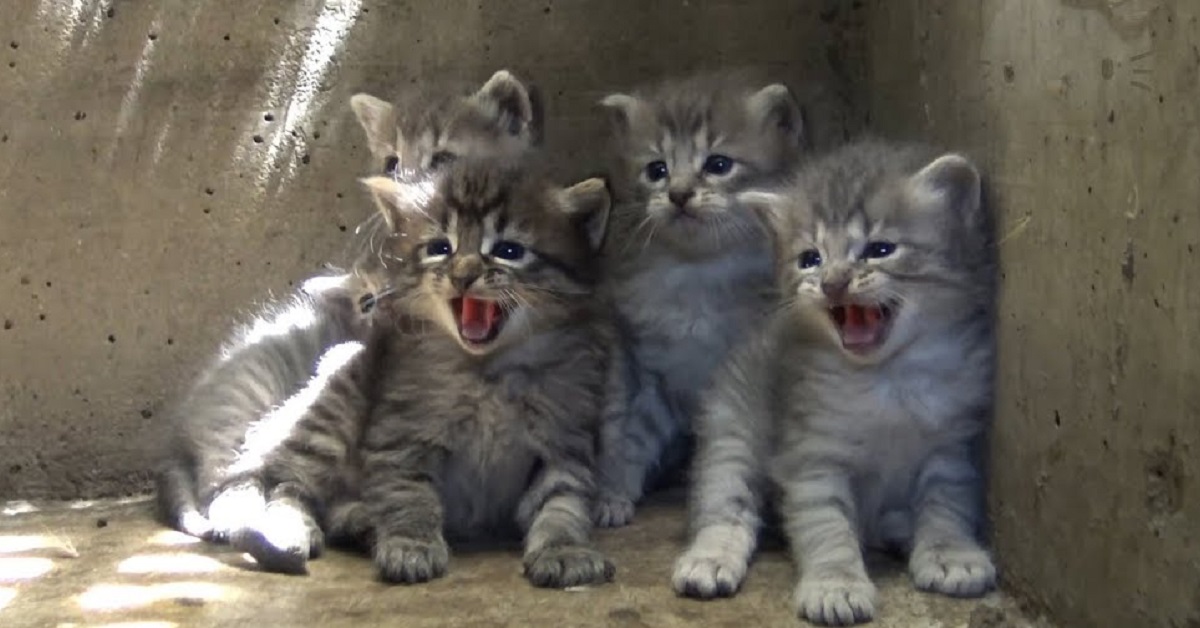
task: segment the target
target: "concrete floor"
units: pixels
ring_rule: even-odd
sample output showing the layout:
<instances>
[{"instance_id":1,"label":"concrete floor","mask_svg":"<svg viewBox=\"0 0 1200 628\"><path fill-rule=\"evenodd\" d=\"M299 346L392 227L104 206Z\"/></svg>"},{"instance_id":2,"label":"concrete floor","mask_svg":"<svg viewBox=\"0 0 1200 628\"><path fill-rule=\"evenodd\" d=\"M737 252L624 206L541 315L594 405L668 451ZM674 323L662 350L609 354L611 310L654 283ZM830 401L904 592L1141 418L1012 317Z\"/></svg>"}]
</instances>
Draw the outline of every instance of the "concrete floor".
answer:
<instances>
[{"instance_id":1,"label":"concrete floor","mask_svg":"<svg viewBox=\"0 0 1200 628\"><path fill-rule=\"evenodd\" d=\"M384 585L375 580L372 563L358 555L334 551L311 563L310 575L297 577L260 573L239 554L162 528L151 516L147 500L41 504L9 501L0 517L0 626L95 626L155 628L178 626L356 626L379 625L428 626L800 626L787 609L794 574L785 553L777 546L768 548L754 566L742 594L731 600L706 603L677 598L668 586L670 568L682 542L683 505L668 495L645 509L632 527L598 533L599 543L619 565L615 583L579 591L536 590L520 576L518 553L508 549L460 551L452 559L450 576L433 583L408 587ZM970 602L913 592L899 564L883 563L873 569L882 593L881 615L873 627L1006 628L1045 626L1022 618L1012 601L1000 593Z\"/></svg>"}]
</instances>

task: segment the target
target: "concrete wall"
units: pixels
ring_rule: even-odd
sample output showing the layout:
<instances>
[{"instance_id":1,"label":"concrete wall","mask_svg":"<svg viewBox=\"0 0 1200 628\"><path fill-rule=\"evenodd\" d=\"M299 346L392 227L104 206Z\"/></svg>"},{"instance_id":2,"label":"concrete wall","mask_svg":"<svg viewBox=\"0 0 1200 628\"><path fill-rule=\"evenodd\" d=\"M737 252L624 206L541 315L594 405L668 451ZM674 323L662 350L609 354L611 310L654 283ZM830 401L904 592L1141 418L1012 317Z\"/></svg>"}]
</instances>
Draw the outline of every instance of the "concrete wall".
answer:
<instances>
[{"instance_id":1,"label":"concrete wall","mask_svg":"<svg viewBox=\"0 0 1200 628\"><path fill-rule=\"evenodd\" d=\"M544 0L152 0L3 0L0 23L0 378L0 497L78 497L136 492L148 487L142 443L149 429L226 334L233 314L270 290L282 290L339 251L347 233L372 210L354 178L367 170L370 159L346 100L360 89L382 94L444 75L481 81L501 67L511 67L540 84L547 100L549 145L564 155L567 176L596 167L591 150L605 122L593 105L604 93L661 75L729 63L759 66L795 86L810 107L819 142L836 139L853 117L838 50L853 48L839 41L854 13L836 11L839 2L746 3L735 0Z\"/></svg>"},{"instance_id":2,"label":"concrete wall","mask_svg":"<svg viewBox=\"0 0 1200 628\"><path fill-rule=\"evenodd\" d=\"M928 137L973 152L989 170L1001 217L1003 272L999 401L992 456L995 542L1006 586L1048 608L1069 626L1200 626L1200 194L1200 3L1187 0L982 0L869 1L868 58L864 88L875 128L893 134Z\"/></svg>"}]
</instances>

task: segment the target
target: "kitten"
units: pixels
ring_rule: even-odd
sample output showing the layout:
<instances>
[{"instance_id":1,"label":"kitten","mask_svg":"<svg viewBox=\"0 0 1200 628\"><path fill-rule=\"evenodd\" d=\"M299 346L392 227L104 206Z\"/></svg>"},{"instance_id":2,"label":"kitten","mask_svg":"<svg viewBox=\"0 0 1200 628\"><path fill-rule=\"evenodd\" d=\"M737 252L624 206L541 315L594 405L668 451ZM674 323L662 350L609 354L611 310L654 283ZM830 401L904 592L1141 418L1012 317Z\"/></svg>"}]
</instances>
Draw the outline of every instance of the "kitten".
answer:
<instances>
[{"instance_id":1,"label":"kitten","mask_svg":"<svg viewBox=\"0 0 1200 628\"><path fill-rule=\"evenodd\" d=\"M542 144L543 115L541 98L537 90L524 84L507 70L499 70L478 90L446 85L427 87L403 94L396 105L364 93L351 97L351 106L366 134L374 162L382 173L390 174L398 170L435 170L462 156L487 157L517 157Z\"/></svg>"},{"instance_id":2,"label":"kitten","mask_svg":"<svg viewBox=\"0 0 1200 628\"><path fill-rule=\"evenodd\" d=\"M675 566L674 587L681 593L698 598L733 595L745 576L770 478L801 575L794 599L799 616L818 624L852 624L872 619L877 594L864 566L861 545L907 551L910 573L917 588L957 596L980 596L994 585L995 566L978 540L984 512L982 468L972 451L984 434L993 399L995 246L977 169L960 154L939 154L920 147L859 141L815 163L779 193L749 193L744 203L764 208L776 234L781 306L763 332L732 353L702 414L691 513L694 541Z\"/></svg>"},{"instance_id":3,"label":"kitten","mask_svg":"<svg viewBox=\"0 0 1200 628\"><path fill-rule=\"evenodd\" d=\"M159 511L168 524L184 532L215 541L227 541L254 556L265 570L304 573L306 559L321 552L324 542L318 519L341 481L339 475L355 443L368 407L370 375L375 360L376 302L385 293L364 276L346 275L313 277L287 300L269 305L248 324L239 327L171 416L165 454L157 476Z\"/></svg>"},{"instance_id":4,"label":"kitten","mask_svg":"<svg viewBox=\"0 0 1200 628\"><path fill-rule=\"evenodd\" d=\"M398 295L393 305L405 319L403 332L391 334L381 371L380 397L364 434L362 501L376 565L384 581L414 584L444 575L449 561L446 539L485 537L514 528L524 533L524 572L537 586L560 587L608 581L615 571L611 562L588 545L591 525L588 504L594 490L593 461L611 338L593 291L597 278L596 253L604 236L610 200L603 180L593 178L563 190L547 183L525 164L460 159L434 182L399 182L387 176L367 179L390 230L382 251Z\"/></svg>"},{"instance_id":5,"label":"kitten","mask_svg":"<svg viewBox=\"0 0 1200 628\"><path fill-rule=\"evenodd\" d=\"M622 196L614 211L614 233L606 250L607 297L614 303L624 335L626 364L614 373L601 448L602 489L595 508L597 524L616 527L629 522L652 471L666 472L683 460L669 460L671 452L685 448L698 393L708 385L712 372L732 344L764 317L771 282L769 244L755 216L736 201L736 194L763 185L785 172L800 157L803 141L801 112L786 86L753 84L743 75L720 74L667 82L639 95L612 94L601 102L613 115L617 162L613 184Z\"/></svg>"}]
</instances>

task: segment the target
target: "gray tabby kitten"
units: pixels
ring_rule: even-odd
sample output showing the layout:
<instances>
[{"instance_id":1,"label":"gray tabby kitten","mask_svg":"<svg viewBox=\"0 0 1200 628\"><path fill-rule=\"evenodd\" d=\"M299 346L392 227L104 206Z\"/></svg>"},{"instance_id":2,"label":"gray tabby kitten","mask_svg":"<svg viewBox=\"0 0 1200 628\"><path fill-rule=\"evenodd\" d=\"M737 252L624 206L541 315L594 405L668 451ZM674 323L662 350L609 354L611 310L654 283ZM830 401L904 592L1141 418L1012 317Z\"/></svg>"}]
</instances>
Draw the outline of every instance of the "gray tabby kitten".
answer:
<instances>
[{"instance_id":1,"label":"gray tabby kitten","mask_svg":"<svg viewBox=\"0 0 1200 628\"><path fill-rule=\"evenodd\" d=\"M524 165L459 159L437 182L399 182L387 176L367 179L390 229L382 253L397 293L395 308L406 319L403 332L391 335L383 362L380 397L364 434L362 500L355 506L366 519L375 561L384 581L414 584L444 575L448 565L447 540L488 536L515 528L524 534L524 574L536 586L563 587L610 580L614 565L589 545L594 455L612 339L597 299L591 297L597 277L596 254L605 233L610 201L604 182L593 178L563 190L550 184Z\"/></svg>"},{"instance_id":2,"label":"gray tabby kitten","mask_svg":"<svg viewBox=\"0 0 1200 628\"><path fill-rule=\"evenodd\" d=\"M778 194L752 193L746 203L765 206L776 234L782 304L769 327L731 355L701 416L691 513L694 542L675 564L674 585L678 592L700 598L732 595L742 582L754 547L769 478L780 493L779 507L801 576L794 598L798 615L815 623L843 625L868 621L875 615L876 591L864 568L862 545L898 549L909 555L909 570L917 588L957 596L978 596L994 586L995 568L978 537L984 513L982 469L972 450L984 433L993 398L995 248L977 169L960 154L939 154L923 148L862 141L840 150L804 170L795 182Z\"/></svg>"},{"instance_id":3,"label":"gray tabby kitten","mask_svg":"<svg viewBox=\"0 0 1200 628\"><path fill-rule=\"evenodd\" d=\"M737 194L764 184L787 170L799 158L802 146L802 115L788 88L778 83L762 87L739 74L713 74L666 82L639 95L613 94L602 100L613 116L616 145L615 187L622 196L614 212L614 233L606 250L607 296L616 306L626 345L627 364L613 373L601 458L602 488L594 513L599 525L620 526L628 523L653 471L666 472L683 460L670 460L670 454L685 449L698 396L730 346L762 319L767 309L771 266L768 241L756 217L736 200Z\"/></svg>"},{"instance_id":4,"label":"gray tabby kitten","mask_svg":"<svg viewBox=\"0 0 1200 628\"><path fill-rule=\"evenodd\" d=\"M306 559L319 554L325 544L318 520L328 498L338 490L340 471L351 452L369 404L368 386L376 355L373 304L382 290L360 275L350 274L310 278L289 300L267 306L253 321L239 328L170 416L165 454L157 476L157 494L160 512L169 525L187 533L214 541L229 542L254 556L266 570L304 573Z\"/></svg>"},{"instance_id":5,"label":"gray tabby kitten","mask_svg":"<svg viewBox=\"0 0 1200 628\"><path fill-rule=\"evenodd\" d=\"M517 157L542 143L543 112L541 98L536 89L528 88L509 71L500 69L479 89L446 84L430 86L404 93L395 105L363 92L351 97L351 105L367 136L369 148L380 172L389 174L398 170L423 169L435 170L461 156L486 157Z\"/></svg>"}]
</instances>

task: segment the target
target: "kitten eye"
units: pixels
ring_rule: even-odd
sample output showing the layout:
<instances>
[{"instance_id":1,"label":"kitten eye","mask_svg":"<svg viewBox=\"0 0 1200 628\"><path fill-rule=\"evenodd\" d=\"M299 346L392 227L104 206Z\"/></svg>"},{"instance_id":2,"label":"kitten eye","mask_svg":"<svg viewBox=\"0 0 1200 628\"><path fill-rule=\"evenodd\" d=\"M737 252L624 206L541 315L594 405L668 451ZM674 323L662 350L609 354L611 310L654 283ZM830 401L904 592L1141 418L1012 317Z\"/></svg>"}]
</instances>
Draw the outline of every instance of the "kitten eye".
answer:
<instances>
[{"instance_id":1,"label":"kitten eye","mask_svg":"<svg viewBox=\"0 0 1200 628\"><path fill-rule=\"evenodd\" d=\"M660 181L664 179L668 176L669 172L667 165L664 161L658 160L648 164L645 169L645 174L648 180L652 182Z\"/></svg>"},{"instance_id":2,"label":"kitten eye","mask_svg":"<svg viewBox=\"0 0 1200 628\"><path fill-rule=\"evenodd\" d=\"M525 256L526 250L524 246L518 243L510 241L498 241L493 246L490 255L502 259L512 261L519 260Z\"/></svg>"},{"instance_id":3,"label":"kitten eye","mask_svg":"<svg viewBox=\"0 0 1200 628\"><path fill-rule=\"evenodd\" d=\"M436 170L448 165L456 160L457 156L453 153L449 151L440 151L432 155L430 162L430 168Z\"/></svg>"},{"instance_id":4,"label":"kitten eye","mask_svg":"<svg viewBox=\"0 0 1200 628\"><path fill-rule=\"evenodd\" d=\"M888 257L894 253L896 249L895 243L884 241L874 241L868 243L862 255L863 259L876 259Z\"/></svg>"},{"instance_id":5,"label":"kitten eye","mask_svg":"<svg viewBox=\"0 0 1200 628\"><path fill-rule=\"evenodd\" d=\"M426 244L426 255L429 257L438 257L448 255L452 253L452 247L449 241L444 239L432 240Z\"/></svg>"},{"instance_id":6,"label":"kitten eye","mask_svg":"<svg viewBox=\"0 0 1200 628\"><path fill-rule=\"evenodd\" d=\"M399 159L397 156L393 155L387 157L384 162L384 172L388 175L394 175L398 167Z\"/></svg>"},{"instance_id":7,"label":"kitten eye","mask_svg":"<svg viewBox=\"0 0 1200 628\"><path fill-rule=\"evenodd\" d=\"M820 253L816 249L811 249L802 252L798 259L798 264L801 269L807 269L816 267L820 265L822 261Z\"/></svg>"},{"instance_id":8,"label":"kitten eye","mask_svg":"<svg viewBox=\"0 0 1200 628\"><path fill-rule=\"evenodd\" d=\"M703 167L704 173L715 175L723 175L727 174L732 170L734 163L732 159L723 155L715 154L709 156L705 161Z\"/></svg>"}]
</instances>

